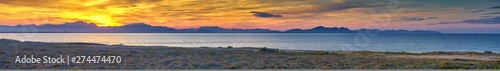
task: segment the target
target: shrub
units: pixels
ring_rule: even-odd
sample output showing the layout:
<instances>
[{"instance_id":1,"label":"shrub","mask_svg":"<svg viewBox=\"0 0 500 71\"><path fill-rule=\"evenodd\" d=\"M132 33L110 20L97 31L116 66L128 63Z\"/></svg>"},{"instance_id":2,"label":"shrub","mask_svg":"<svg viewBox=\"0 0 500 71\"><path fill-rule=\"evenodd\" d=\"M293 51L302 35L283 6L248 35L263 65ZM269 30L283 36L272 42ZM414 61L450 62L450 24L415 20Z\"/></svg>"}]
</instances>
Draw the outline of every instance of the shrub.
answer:
<instances>
[{"instance_id":1,"label":"shrub","mask_svg":"<svg viewBox=\"0 0 500 71\"><path fill-rule=\"evenodd\" d=\"M269 49L264 47L265 48L262 48L258 51L261 52L278 52L278 51L273 49Z\"/></svg>"},{"instance_id":2,"label":"shrub","mask_svg":"<svg viewBox=\"0 0 500 71\"><path fill-rule=\"evenodd\" d=\"M458 66L440 66L440 69L470 69L468 67Z\"/></svg>"},{"instance_id":3,"label":"shrub","mask_svg":"<svg viewBox=\"0 0 500 71\"><path fill-rule=\"evenodd\" d=\"M492 69L500 69L500 65L492 67Z\"/></svg>"},{"instance_id":4,"label":"shrub","mask_svg":"<svg viewBox=\"0 0 500 71\"><path fill-rule=\"evenodd\" d=\"M5 39L1 38L3 39L0 39L0 43L14 43L21 42L17 40Z\"/></svg>"},{"instance_id":5,"label":"shrub","mask_svg":"<svg viewBox=\"0 0 500 71\"><path fill-rule=\"evenodd\" d=\"M238 68L234 66L231 66L227 67L227 69L238 69Z\"/></svg>"},{"instance_id":6,"label":"shrub","mask_svg":"<svg viewBox=\"0 0 500 71\"><path fill-rule=\"evenodd\" d=\"M51 67L58 68L61 66L58 64L54 65Z\"/></svg>"},{"instance_id":7,"label":"shrub","mask_svg":"<svg viewBox=\"0 0 500 71\"><path fill-rule=\"evenodd\" d=\"M312 55L319 55L330 54L328 52L324 51L316 51L312 53L314 54Z\"/></svg>"},{"instance_id":8,"label":"shrub","mask_svg":"<svg viewBox=\"0 0 500 71\"><path fill-rule=\"evenodd\" d=\"M484 53L494 53L491 51L484 51Z\"/></svg>"},{"instance_id":9,"label":"shrub","mask_svg":"<svg viewBox=\"0 0 500 71\"><path fill-rule=\"evenodd\" d=\"M5 63L10 63L12 61L10 60L4 60Z\"/></svg>"},{"instance_id":10,"label":"shrub","mask_svg":"<svg viewBox=\"0 0 500 71\"><path fill-rule=\"evenodd\" d=\"M69 69L74 70L79 70L79 68L77 67L72 67Z\"/></svg>"}]
</instances>

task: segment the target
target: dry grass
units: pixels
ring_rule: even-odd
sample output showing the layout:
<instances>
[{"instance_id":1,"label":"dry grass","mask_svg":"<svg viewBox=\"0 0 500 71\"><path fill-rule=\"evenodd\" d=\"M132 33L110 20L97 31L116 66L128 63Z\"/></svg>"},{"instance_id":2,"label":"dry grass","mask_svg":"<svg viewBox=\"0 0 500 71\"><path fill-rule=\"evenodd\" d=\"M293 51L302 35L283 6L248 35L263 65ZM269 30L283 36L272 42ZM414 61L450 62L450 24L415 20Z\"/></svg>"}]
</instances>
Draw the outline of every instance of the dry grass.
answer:
<instances>
[{"instance_id":1,"label":"dry grass","mask_svg":"<svg viewBox=\"0 0 500 71\"><path fill-rule=\"evenodd\" d=\"M22 42L12 40L0 39L0 69L500 69L500 61L489 60L460 58L446 58L412 57L415 56L448 55L458 55L489 56L499 56L500 54L488 54L469 52L440 52L418 53L394 52L382 52L360 51L303 51L283 50L256 48L185 48L175 47L153 46L115 46L95 44L79 43L81 44L73 43L69 44L59 43ZM78 55L98 55L102 56L109 55L117 55L122 57L122 63L118 64L73 64L69 65L63 64L15 64L13 61L17 55L29 55L42 56L46 55L50 56L67 55L75 56Z\"/></svg>"}]
</instances>

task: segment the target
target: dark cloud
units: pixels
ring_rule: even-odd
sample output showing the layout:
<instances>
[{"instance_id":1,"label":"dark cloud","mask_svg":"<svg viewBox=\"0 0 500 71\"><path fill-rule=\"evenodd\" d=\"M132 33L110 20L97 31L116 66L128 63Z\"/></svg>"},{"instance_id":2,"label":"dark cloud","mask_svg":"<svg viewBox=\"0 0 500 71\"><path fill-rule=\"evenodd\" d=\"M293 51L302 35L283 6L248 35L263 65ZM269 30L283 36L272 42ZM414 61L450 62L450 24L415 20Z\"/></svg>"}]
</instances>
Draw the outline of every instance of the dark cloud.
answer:
<instances>
[{"instance_id":1,"label":"dark cloud","mask_svg":"<svg viewBox=\"0 0 500 71\"><path fill-rule=\"evenodd\" d=\"M439 17L437 17L429 17L426 19L435 19Z\"/></svg>"},{"instance_id":2,"label":"dark cloud","mask_svg":"<svg viewBox=\"0 0 500 71\"><path fill-rule=\"evenodd\" d=\"M487 11L485 10L478 10L474 11L471 11L475 13L480 12Z\"/></svg>"},{"instance_id":3,"label":"dark cloud","mask_svg":"<svg viewBox=\"0 0 500 71\"><path fill-rule=\"evenodd\" d=\"M449 24L458 23L462 23L477 24L500 24L500 16L495 17L489 18L475 19L466 20L455 22L442 22L436 24Z\"/></svg>"},{"instance_id":4,"label":"dark cloud","mask_svg":"<svg viewBox=\"0 0 500 71\"><path fill-rule=\"evenodd\" d=\"M491 9L498 8L500 8L500 6L493 6L495 7L491 7Z\"/></svg>"},{"instance_id":5,"label":"dark cloud","mask_svg":"<svg viewBox=\"0 0 500 71\"><path fill-rule=\"evenodd\" d=\"M415 21L419 21L431 19L435 19L439 17L406 17L408 18L404 18L393 20L395 21L402 22Z\"/></svg>"},{"instance_id":6,"label":"dark cloud","mask_svg":"<svg viewBox=\"0 0 500 71\"><path fill-rule=\"evenodd\" d=\"M491 8L484 10L480 10L473 11L471 12L476 13L488 11L491 9L494 9L499 8L500 10L500 6L496 6L492 7L489 7Z\"/></svg>"},{"instance_id":7,"label":"dark cloud","mask_svg":"<svg viewBox=\"0 0 500 71\"><path fill-rule=\"evenodd\" d=\"M431 24L426 24L429 25L436 25L436 23L429 23Z\"/></svg>"},{"instance_id":8,"label":"dark cloud","mask_svg":"<svg viewBox=\"0 0 500 71\"><path fill-rule=\"evenodd\" d=\"M500 16L491 18L478 19L466 20L462 21L462 22L474 24L500 24Z\"/></svg>"},{"instance_id":9,"label":"dark cloud","mask_svg":"<svg viewBox=\"0 0 500 71\"><path fill-rule=\"evenodd\" d=\"M389 5L391 5L392 1L374 0L329 0L304 0L307 1L302 3L296 4L292 4L292 6L301 6L297 8L293 8L293 10L272 10L273 13L289 14L308 13L325 13L332 12L349 10L354 9L369 9L378 10L387 9ZM397 4L399 5L392 7L393 6L389 7L392 9L404 7L408 7L410 5L404 4ZM386 12L381 12L384 13L388 13ZM377 8L382 8L380 9Z\"/></svg>"},{"instance_id":10,"label":"dark cloud","mask_svg":"<svg viewBox=\"0 0 500 71\"><path fill-rule=\"evenodd\" d=\"M284 17L282 15L278 15L264 12L257 12L253 11L249 13L253 13L253 16L258 17L265 18L278 17Z\"/></svg>"},{"instance_id":11,"label":"dark cloud","mask_svg":"<svg viewBox=\"0 0 500 71\"><path fill-rule=\"evenodd\" d=\"M449 24L460 23L462 22L441 22L437 23L432 23L427 25L431 25L444 24Z\"/></svg>"}]
</instances>

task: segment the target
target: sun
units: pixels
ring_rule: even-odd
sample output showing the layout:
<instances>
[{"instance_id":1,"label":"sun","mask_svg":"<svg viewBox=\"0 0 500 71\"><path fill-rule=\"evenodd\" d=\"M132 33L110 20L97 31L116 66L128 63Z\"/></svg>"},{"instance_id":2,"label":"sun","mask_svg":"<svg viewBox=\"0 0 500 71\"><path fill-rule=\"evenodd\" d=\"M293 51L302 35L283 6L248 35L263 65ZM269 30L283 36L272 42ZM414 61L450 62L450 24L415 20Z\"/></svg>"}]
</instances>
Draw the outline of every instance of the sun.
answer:
<instances>
[{"instance_id":1,"label":"sun","mask_svg":"<svg viewBox=\"0 0 500 71\"><path fill-rule=\"evenodd\" d=\"M64 13L60 13L62 18L68 18L76 20L81 20L83 21L95 23L97 26L102 27L115 27L122 26L124 25L117 21L120 21L116 19L113 15L113 14L104 13L98 12L62 12Z\"/></svg>"},{"instance_id":2,"label":"sun","mask_svg":"<svg viewBox=\"0 0 500 71\"><path fill-rule=\"evenodd\" d=\"M99 15L97 16L90 16L88 20L91 22L96 23L97 26L104 27L112 27L123 26L123 25L115 21L112 17L105 15Z\"/></svg>"}]
</instances>

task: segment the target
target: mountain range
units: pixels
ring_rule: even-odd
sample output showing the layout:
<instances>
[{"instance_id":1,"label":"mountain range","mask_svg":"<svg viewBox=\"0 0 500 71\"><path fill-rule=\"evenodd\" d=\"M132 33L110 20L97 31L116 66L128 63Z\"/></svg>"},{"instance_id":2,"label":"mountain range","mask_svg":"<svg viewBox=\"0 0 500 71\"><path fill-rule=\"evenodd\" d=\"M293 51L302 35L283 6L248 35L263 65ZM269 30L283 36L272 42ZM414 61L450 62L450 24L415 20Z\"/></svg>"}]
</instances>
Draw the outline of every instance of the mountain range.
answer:
<instances>
[{"instance_id":1,"label":"mountain range","mask_svg":"<svg viewBox=\"0 0 500 71\"><path fill-rule=\"evenodd\" d=\"M267 29L255 28L257 29L243 29L233 28L229 29L216 26L206 26L197 28L181 29L177 29L169 27L163 26L152 26L144 23L140 23L130 24L122 26L116 27L100 27L92 23L88 23L82 21L70 22L62 24L54 24L32 25L22 25L10 26L0 25L0 32L3 33L355 33L360 31L364 31L379 32L385 34L442 34L436 31L420 30L409 31L407 30L390 30L368 29L351 30L344 27L329 27L319 26L309 29L292 29L284 31L280 31Z\"/></svg>"}]
</instances>

